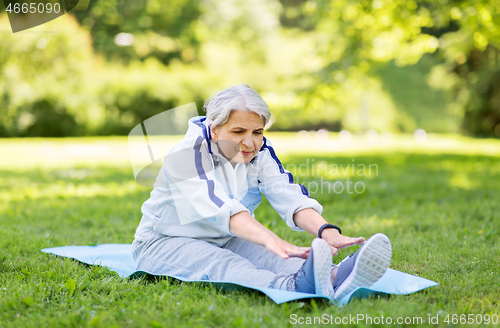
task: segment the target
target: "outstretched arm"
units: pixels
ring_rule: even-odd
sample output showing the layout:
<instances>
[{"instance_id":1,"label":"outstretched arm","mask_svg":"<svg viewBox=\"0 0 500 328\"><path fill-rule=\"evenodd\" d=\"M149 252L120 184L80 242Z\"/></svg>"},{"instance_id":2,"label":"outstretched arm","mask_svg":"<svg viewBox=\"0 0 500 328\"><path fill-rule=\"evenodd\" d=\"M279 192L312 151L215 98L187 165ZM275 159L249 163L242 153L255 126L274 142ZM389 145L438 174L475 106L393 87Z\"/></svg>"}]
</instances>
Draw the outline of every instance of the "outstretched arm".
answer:
<instances>
[{"instance_id":1,"label":"outstretched arm","mask_svg":"<svg viewBox=\"0 0 500 328\"><path fill-rule=\"evenodd\" d=\"M302 229L316 236L320 227L328 222L317 212L311 208L307 208L296 212L293 217L295 224ZM366 239L363 237L354 238L342 235L335 229L324 229L321 237L327 241L330 245L332 250L332 254L335 255L338 253L338 249L363 243Z\"/></svg>"},{"instance_id":2,"label":"outstretched arm","mask_svg":"<svg viewBox=\"0 0 500 328\"><path fill-rule=\"evenodd\" d=\"M236 236L266 247L270 251L284 258L295 257L307 258L309 253L310 247L299 247L283 240L270 230L264 226L246 211L242 211L230 217L229 227L232 234Z\"/></svg>"}]
</instances>

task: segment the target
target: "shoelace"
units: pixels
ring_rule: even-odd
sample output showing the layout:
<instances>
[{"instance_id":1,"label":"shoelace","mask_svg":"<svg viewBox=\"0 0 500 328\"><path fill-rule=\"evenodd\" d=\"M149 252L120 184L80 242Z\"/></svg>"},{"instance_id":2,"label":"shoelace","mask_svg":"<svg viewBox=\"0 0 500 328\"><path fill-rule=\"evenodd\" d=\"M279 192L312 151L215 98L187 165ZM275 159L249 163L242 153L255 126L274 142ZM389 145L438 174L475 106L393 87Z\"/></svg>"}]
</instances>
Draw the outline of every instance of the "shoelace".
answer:
<instances>
[{"instance_id":1,"label":"shoelace","mask_svg":"<svg viewBox=\"0 0 500 328\"><path fill-rule=\"evenodd\" d=\"M298 281L301 279L306 279L307 282L307 280L305 276L305 270L304 272L303 267L301 267L294 275L293 279L294 283L294 291L296 290L296 286Z\"/></svg>"},{"instance_id":2,"label":"shoelace","mask_svg":"<svg viewBox=\"0 0 500 328\"><path fill-rule=\"evenodd\" d=\"M305 277L305 272L302 267L297 271L297 272L288 276L282 283L286 283L286 290L291 291L296 291L297 287L297 282L302 279L306 279L307 282L307 280Z\"/></svg>"},{"instance_id":3,"label":"shoelace","mask_svg":"<svg viewBox=\"0 0 500 328\"><path fill-rule=\"evenodd\" d=\"M292 291L296 291L296 286L297 282L301 279L306 279L306 281L308 281L305 277L305 272L302 266L296 273L292 274L285 279L282 283L282 284L286 282L287 290ZM337 266L339 266L344 262L355 255L355 253L351 253L340 262Z\"/></svg>"}]
</instances>

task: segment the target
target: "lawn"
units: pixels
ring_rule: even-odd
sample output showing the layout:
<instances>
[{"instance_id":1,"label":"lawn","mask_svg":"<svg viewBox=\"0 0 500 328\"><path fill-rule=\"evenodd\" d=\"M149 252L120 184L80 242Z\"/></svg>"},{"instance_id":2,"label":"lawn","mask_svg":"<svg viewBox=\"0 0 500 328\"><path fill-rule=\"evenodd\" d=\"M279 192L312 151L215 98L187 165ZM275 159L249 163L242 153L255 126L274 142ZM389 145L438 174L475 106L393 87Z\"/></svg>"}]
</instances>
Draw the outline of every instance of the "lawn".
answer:
<instances>
[{"instance_id":1,"label":"lawn","mask_svg":"<svg viewBox=\"0 0 500 328\"><path fill-rule=\"evenodd\" d=\"M340 226L346 235L368 237L379 231L390 237L393 247L392 268L436 281L440 285L414 294L357 300L340 309L326 302L304 301L279 305L257 292L223 292L209 286L164 280L122 279L106 268L85 266L75 261L45 254L39 249L68 245L93 245L107 243L131 243L141 216L140 207L149 195L150 189L135 184L129 162L126 138L24 139L2 139L0 143L0 327L220 327L293 326L291 318L328 316L332 318L353 316L392 317L394 326L398 316L411 323L404 326L420 326L418 316L425 322L438 316L440 326L445 327L447 314L451 324L454 313L460 327L460 315L473 314L474 321L500 317L500 249L498 238L500 231L500 141L471 139L457 136L431 136L424 142L418 143L409 136L396 136L372 145L355 136L350 143L341 144L333 133L327 140L299 143L293 134L269 134L283 163L324 207L323 216L330 222ZM283 238L299 245L309 245L314 236L291 231L265 200L256 212L257 218ZM350 247L333 259L337 262L356 249ZM371 326L362 319L358 326ZM491 323L485 327L499 326Z\"/></svg>"}]
</instances>

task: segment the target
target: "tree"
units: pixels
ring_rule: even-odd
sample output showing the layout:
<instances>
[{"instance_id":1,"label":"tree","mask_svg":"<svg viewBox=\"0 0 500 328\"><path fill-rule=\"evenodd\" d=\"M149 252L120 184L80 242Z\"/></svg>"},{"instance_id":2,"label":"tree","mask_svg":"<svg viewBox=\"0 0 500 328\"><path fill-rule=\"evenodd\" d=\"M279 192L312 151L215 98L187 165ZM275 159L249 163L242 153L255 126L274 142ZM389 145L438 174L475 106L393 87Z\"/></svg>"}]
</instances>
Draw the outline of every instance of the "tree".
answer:
<instances>
[{"instance_id":1,"label":"tree","mask_svg":"<svg viewBox=\"0 0 500 328\"><path fill-rule=\"evenodd\" d=\"M201 16L199 0L173 0L169 1L153 0L125 0L121 1L111 0L89 1L81 1L71 12L83 26L89 30L94 42L94 48L96 52L104 56L107 60L118 61L126 63L134 59L144 60L149 57L156 57L166 65L174 58L189 62L195 59L195 52L199 42L193 30L194 23ZM130 42L121 43L117 38L120 33L126 33L132 36Z\"/></svg>"},{"instance_id":2,"label":"tree","mask_svg":"<svg viewBox=\"0 0 500 328\"><path fill-rule=\"evenodd\" d=\"M500 89L498 85L500 70L497 59L500 46L500 2L493 0L472 1L468 0L457 1L445 0L434 1L428 0L415 1L399 0L320 0L316 2L306 1L302 7L303 13L312 17L317 21L316 31L324 36L318 40L317 48L325 63L316 74L316 78L323 87L312 92L311 98L327 101L329 96L336 94L341 90L346 79L354 79L365 81L374 76L377 66L393 60L400 66L415 64L424 54L437 52L445 62L434 69L431 75L431 84L437 87L454 89L458 100L453 105L461 109L464 120L463 127L471 133L485 136L500 135Z\"/></svg>"},{"instance_id":3,"label":"tree","mask_svg":"<svg viewBox=\"0 0 500 328\"><path fill-rule=\"evenodd\" d=\"M56 28L62 19L66 27L58 33L33 33L21 34L0 33L0 82L0 137L17 136L63 136L84 134L94 118L95 98L89 96L88 90L93 82L88 76L92 62L92 50L90 36L80 28L73 16L65 15L45 24L51 28ZM0 16L0 27L4 30L8 30L8 19L6 14Z\"/></svg>"}]
</instances>

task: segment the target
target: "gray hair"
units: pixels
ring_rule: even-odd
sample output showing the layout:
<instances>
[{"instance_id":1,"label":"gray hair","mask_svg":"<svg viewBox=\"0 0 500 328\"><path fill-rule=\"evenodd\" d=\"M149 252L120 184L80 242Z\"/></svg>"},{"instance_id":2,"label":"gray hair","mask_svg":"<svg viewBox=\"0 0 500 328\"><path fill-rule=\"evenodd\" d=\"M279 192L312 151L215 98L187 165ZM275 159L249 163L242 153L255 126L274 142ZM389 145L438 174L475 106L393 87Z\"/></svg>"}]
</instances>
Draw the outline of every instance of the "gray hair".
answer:
<instances>
[{"instance_id":1,"label":"gray hair","mask_svg":"<svg viewBox=\"0 0 500 328\"><path fill-rule=\"evenodd\" d=\"M233 86L214 94L207 99L203 107L206 112L207 119L207 123L213 126L220 126L225 124L228 120L232 110L244 110L251 111L259 115L264 120L264 126L269 122L271 115L267 104L258 93L249 86L245 84L242 84Z\"/></svg>"}]
</instances>

